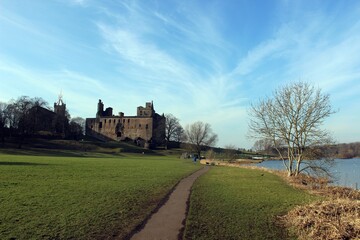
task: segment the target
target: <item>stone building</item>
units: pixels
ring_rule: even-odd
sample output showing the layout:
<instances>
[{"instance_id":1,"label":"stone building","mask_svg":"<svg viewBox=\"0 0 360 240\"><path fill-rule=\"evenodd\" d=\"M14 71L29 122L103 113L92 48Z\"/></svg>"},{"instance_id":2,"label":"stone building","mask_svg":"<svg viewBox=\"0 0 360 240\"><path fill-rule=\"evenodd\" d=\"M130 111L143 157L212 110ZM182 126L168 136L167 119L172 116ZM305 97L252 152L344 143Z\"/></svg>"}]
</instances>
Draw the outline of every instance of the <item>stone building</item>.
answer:
<instances>
[{"instance_id":1,"label":"stone building","mask_svg":"<svg viewBox=\"0 0 360 240\"><path fill-rule=\"evenodd\" d=\"M139 106L137 109L137 116L125 116L123 112L121 112L117 115L113 115L113 110L110 106L104 110L104 106L103 101L99 100L97 108L96 118L86 118L86 135L94 137L103 140L107 140L124 141L129 140L134 141L137 145L149 148L165 144L164 143L165 137L165 117L156 113L152 102L147 102L145 107Z\"/></svg>"},{"instance_id":2,"label":"stone building","mask_svg":"<svg viewBox=\"0 0 360 240\"><path fill-rule=\"evenodd\" d=\"M50 136L65 137L66 128L67 128L69 120L66 114L67 114L66 109L66 105L63 101L61 96L59 96L59 100L54 103L54 109L53 111L45 107L37 105L33 106L29 111L26 117L27 124L28 128L28 133L39 136L45 135Z\"/></svg>"}]
</instances>

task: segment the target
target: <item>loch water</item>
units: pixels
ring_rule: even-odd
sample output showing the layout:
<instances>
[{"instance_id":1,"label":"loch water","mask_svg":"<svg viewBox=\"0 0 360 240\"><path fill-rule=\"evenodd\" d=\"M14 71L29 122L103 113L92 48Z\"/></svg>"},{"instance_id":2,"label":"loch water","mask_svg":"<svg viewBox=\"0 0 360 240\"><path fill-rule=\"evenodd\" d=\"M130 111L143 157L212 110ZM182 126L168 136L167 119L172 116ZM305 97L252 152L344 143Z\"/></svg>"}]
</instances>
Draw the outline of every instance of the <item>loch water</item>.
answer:
<instances>
[{"instance_id":1,"label":"loch water","mask_svg":"<svg viewBox=\"0 0 360 240\"><path fill-rule=\"evenodd\" d=\"M332 167L331 172L334 176L333 182L332 184L337 186L341 186L350 187L356 189L360 189L360 158L355 158L351 159L335 159L333 169ZM256 164L256 166L269 168L272 169L284 169L283 161L275 160L267 160L269 161L264 161L260 163ZM316 161L321 161L320 159Z\"/></svg>"}]
</instances>

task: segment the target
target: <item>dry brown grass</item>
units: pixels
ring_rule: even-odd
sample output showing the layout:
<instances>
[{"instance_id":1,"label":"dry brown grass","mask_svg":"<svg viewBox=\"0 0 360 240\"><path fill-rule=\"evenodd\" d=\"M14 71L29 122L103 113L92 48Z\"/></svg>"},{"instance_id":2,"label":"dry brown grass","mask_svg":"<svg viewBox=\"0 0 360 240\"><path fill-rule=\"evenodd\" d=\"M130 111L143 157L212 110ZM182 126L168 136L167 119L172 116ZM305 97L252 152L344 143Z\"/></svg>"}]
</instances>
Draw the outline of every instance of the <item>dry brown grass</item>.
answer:
<instances>
[{"instance_id":1,"label":"dry brown grass","mask_svg":"<svg viewBox=\"0 0 360 240\"><path fill-rule=\"evenodd\" d=\"M306 175L300 175L296 177L288 177L285 172L278 171L274 173L279 175L288 182L295 187L300 188L325 197L327 200L311 204L297 207L289 212L282 218L282 222L290 229L295 232L299 239L312 239L316 240L329 239L360 239L360 191L355 190L350 188L330 186L328 185L329 181L327 179L317 178Z\"/></svg>"},{"instance_id":2,"label":"dry brown grass","mask_svg":"<svg viewBox=\"0 0 360 240\"><path fill-rule=\"evenodd\" d=\"M283 217L281 218L283 223L290 229L295 232L299 239L312 239L316 240L325 239L360 239L360 191L349 188L329 186L326 185L320 188L311 189L313 193L325 196L327 200L303 206L299 206L292 210Z\"/></svg>"},{"instance_id":3,"label":"dry brown grass","mask_svg":"<svg viewBox=\"0 0 360 240\"><path fill-rule=\"evenodd\" d=\"M327 197L333 199L343 199L360 200L360 191L347 187L333 186L329 185L329 180L324 178L317 178L302 174L296 177L288 177L284 171L275 171L274 173L280 176L291 185L298 188L309 191L312 193Z\"/></svg>"},{"instance_id":4,"label":"dry brown grass","mask_svg":"<svg viewBox=\"0 0 360 240\"><path fill-rule=\"evenodd\" d=\"M299 239L312 239L316 240L325 239L360 239L360 200L342 199L337 199L335 200L330 200L319 202L304 206L299 206L292 210L286 215L282 219L291 230L295 232Z\"/></svg>"}]
</instances>

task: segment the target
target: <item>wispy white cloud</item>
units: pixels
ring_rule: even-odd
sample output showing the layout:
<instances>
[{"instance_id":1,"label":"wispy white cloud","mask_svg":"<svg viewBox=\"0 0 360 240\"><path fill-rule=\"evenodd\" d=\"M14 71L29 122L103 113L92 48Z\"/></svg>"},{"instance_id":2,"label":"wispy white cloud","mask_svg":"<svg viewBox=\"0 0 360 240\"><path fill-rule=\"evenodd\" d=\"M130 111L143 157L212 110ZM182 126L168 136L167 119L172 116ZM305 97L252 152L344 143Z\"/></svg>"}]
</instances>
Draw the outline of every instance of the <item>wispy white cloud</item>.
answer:
<instances>
[{"instance_id":1,"label":"wispy white cloud","mask_svg":"<svg viewBox=\"0 0 360 240\"><path fill-rule=\"evenodd\" d=\"M242 106L248 102L248 98L261 94L252 92L250 96L240 86L248 79L262 79L262 76L275 76L279 79L270 79L274 87L279 83L301 78L310 79L327 79L320 85L329 87L332 81L340 84L340 79L353 79L357 76L353 70L358 61L357 56L347 56L351 51L350 46L354 46L358 40L356 34L349 37L342 37L342 42L328 42L328 32L322 40L320 32L329 24L326 17L314 14L301 21L292 20L288 22L283 22L270 38L264 40L247 51L245 55L239 57L238 63L234 69L229 69L227 64L229 53L233 48L232 44L222 36L213 19L201 14L195 9L197 15L187 8L178 7L176 12L166 13L156 10L152 11L144 8L135 2L123 3L125 13L111 15L117 19L116 23L98 23L98 27L109 49L116 52L117 56L126 67L126 76L136 82L148 83L154 86L152 93L162 94L161 99L172 99L174 103L181 102L185 105L191 104L191 108L176 106L182 110L178 112L189 121L202 117L215 124L213 112L219 113L223 116L228 116L234 120L233 111L243 113ZM259 70L270 62L279 60L285 63L271 74ZM176 20L180 11L182 20ZM284 71L280 76L274 73ZM171 109L164 104L164 109ZM346 66L343 70L339 65ZM355 28L353 34L359 29Z\"/></svg>"},{"instance_id":2,"label":"wispy white cloud","mask_svg":"<svg viewBox=\"0 0 360 240\"><path fill-rule=\"evenodd\" d=\"M222 60L225 56L217 57L212 56L219 56L217 50L212 52L210 46L224 48L225 42L217 31L213 27L210 19L200 15L197 16L189 14L193 17L185 21L189 25L185 25L184 21L178 22L172 17L166 16L162 13L156 12L146 11L132 1L131 4L124 4L126 12L119 15L117 23L111 25L104 23L98 23L98 27L107 45L106 49L115 51L121 62L127 65L126 69L128 77L130 72L134 71L133 76L139 77L134 81L147 82L157 86L162 86L162 92L170 91L176 99L175 93L179 94L178 88L187 93L184 98L191 100L200 108L207 108L209 104L204 104L210 101L215 104L222 101L214 101L214 96L221 96L226 98L226 91L229 90L225 87L227 79L221 76ZM175 41L167 47L158 45L160 41L154 41L154 38L161 41L167 38ZM197 62L200 60L207 59L209 64L213 68L206 68ZM200 51L199 48L204 49L204 45L208 46L208 52ZM135 25L141 25L141 27L131 28ZM174 32L175 36L168 32L168 30ZM114 18L114 13L110 15ZM181 36L185 40L180 40ZM128 17L127 21L123 20ZM166 44L170 44L165 40Z\"/></svg>"},{"instance_id":3,"label":"wispy white cloud","mask_svg":"<svg viewBox=\"0 0 360 240\"><path fill-rule=\"evenodd\" d=\"M85 117L94 115L98 98L103 99L105 105L113 107L115 112L122 111L130 115L135 113L135 107L147 101L154 100L156 109L161 113L171 112L181 119L183 124L199 120L210 123L221 138L220 145L233 143L249 147L246 137L247 120L246 109L250 100L270 94L273 89L286 82L301 79L315 82L335 99L337 106L341 107L352 100L351 107L356 108L358 99L360 70L360 35L359 4L354 4L353 9L338 9L330 14L320 7L323 3L314 5L297 2L277 2L278 12L270 18L242 16L241 22L248 26L239 26L238 14L228 10L233 5L210 1L206 4L196 1L168 1L164 2L128 0L120 1L76 0L59 0L55 5L51 2L41 7L50 11L55 6L63 7L68 13L65 18L47 11L49 22L36 20L42 17L29 14L30 18L16 11L16 8L1 9L0 27L4 27L20 42L26 42L28 47L12 48L13 52L0 44L0 68L1 84L9 85L6 91L0 89L1 101L24 94L42 96L51 103L62 89L73 115ZM0 41L14 47L8 33ZM246 28L259 27L258 31L247 31ZM239 1L235 7L243 7ZM354 119L360 119L354 112ZM337 3L341 8L345 4ZM26 34L26 39L19 38ZM349 114L348 110L342 114Z\"/></svg>"},{"instance_id":4,"label":"wispy white cloud","mask_svg":"<svg viewBox=\"0 0 360 240\"><path fill-rule=\"evenodd\" d=\"M87 2L87 0L71 0L76 4L81 5L85 5Z\"/></svg>"},{"instance_id":5,"label":"wispy white cloud","mask_svg":"<svg viewBox=\"0 0 360 240\"><path fill-rule=\"evenodd\" d=\"M59 0L65 2L67 4L75 6L85 7L89 5L91 0Z\"/></svg>"},{"instance_id":6,"label":"wispy white cloud","mask_svg":"<svg viewBox=\"0 0 360 240\"><path fill-rule=\"evenodd\" d=\"M51 107L52 102L56 101L58 94L62 92L70 110L70 112L83 117L87 117L89 111L95 107L88 104L92 102L96 103L97 96L102 96L115 93L110 88L106 88L100 81L66 69L62 70L47 71L37 70L25 67L2 56L0 62L0 70L2 74L2 84L6 85L7 92L1 91L1 97L0 101L9 101L10 99L25 95L32 97L41 97L48 101Z\"/></svg>"},{"instance_id":7,"label":"wispy white cloud","mask_svg":"<svg viewBox=\"0 0 360 240\"><path fill-rule=\"evenodd\" d=\"M262 75L266 75L272 71L282 72L276 75L277 79L269 79L272 83L281 82L292 81L300 79L314 82L326 91L332 92L342 86L348 86L359 80L360 68L360 55L355 53L360 51L360 19L347 16L354 21L345 22L331 16L326 16L319 12L307 15L300 19L283 22L269 39L265 39L253 48L249 50L246 56L241 58L238 65L231 74L232 76L241 75L247 75L251 77ZM275 61L283 61L275 69L271 69L266 72L260 70L261 66L271 65Z\"/></svg>"},{"instance_id":8,"label":"wispy white cloud","mask_svg":"<svg viewBox=\"0 0 360 240\"><path fill-rule=\"evenodd\" d=\"M258 66L265 63L269 60L270 57L274 55L278 52L284 49L285 45L284 41L282 39L278 38L274 38L261 43L253 49L250 50L245 57L241 59L237 66L231 74L232 75L246 75L255 71L256 71Z\"/></svg>"},{"instance_id":9,"label":"wispy white cloud","mask_svg":"<svg viewBox=\"0 0 360 240\"><path fill-rule=\"evenodd\" d=\"M185 76L189 74L185 67L167 54L154 45L150 43L146 43L140 40L139 36L137 36L133 33L129 31L119 28L115 29L102 25L98 25L104 37L111 46L118 54L122 58L128 62L130 62L140 69L143 69L154 74L159 75L161 74L177 76ZM174 79L161 79L164 80L171 81Z\"/></svg>"},{"instance_id":10,"label":"wispy white cloud","mask_svg":"<svg viewBox=\"0 0 360 240\"><path fill-rule=\"evenodd\" d=\"M221 35L219 27L216 21L216 16L201 14L195 8L186 8L174 6L175 12L163 12L159 10L152 11L143 6L138 5L136 1L123 3L123 12L115 13L107 8L107 15L116 20L115 22L98 22L97 26L100 33L103 37L106 51L118 59L123 79L119 86L124 84L128 85L147 86L149 88L141 87L140 91L149 97L153 96L158 101L154 104L160 111L171 112L181 119L183 124L189 123L200 120L213 124L215 129L224 140L227 136L219 133L223 132L220 122L230 125L230 121L239 124L245 112L242 106L245 98L238 93L233 97L239 82L229 78L228 68L226 62L228 57L232 52L233 45ZM139 95L135 90L128 95ZM177 18L181 16L181 22Z\"/></svg>"},{"instance_id":11,"label":"wispy white cloud","mask_svg":"<svg viewBox=\"0 0 360 240\"><path fill-rule=\"evenodd\" d=\"M15 28L19 28L20 30L24 31L28 34L31 34L40 37L48 39L48 40L51 39L51 35L39 30L39 26L36 25L24 17L9 11L5 9L1 9L2 13L0 16L0 21L6 22L10 25Z\"/></svg>"},{"instance_id":12,"label":"wispy white cloud","mask_svg":"<svg viewBox=\"0 0 360 240\"><path fill-rule=\"evenodd\" d=\"M260 43L257 46L250 50L246 57L242 58L239 63L233 74L246 75L251 79L259 76L265 76L272 72L276 73L272 75L277 79L267 79L273 84L273 88L277 88L280 84L301 79L302 80L313 82L315 86L319 86L325 93L330 93L331 98L335 109L340 108L339 112L335 114L326 126L335 132L335 137L342 141L349 139L355 140L354 135L357 128L354 124L355 120L360 118L360 114L355 109L360 105L360 98L357 96L360 91L360 55L355 53L360 52L360 21L355 12L349 12L345 19L340 19L335 16L329 15L325 15L319 11L307 15L300 19L282 23L271 38ZM265 71L259 71L261 66L270 65L276 61L283 63L275 65L277 69L272 69ZM350 112L348 106L352 106Z\"/></svg>"}]
</instances>

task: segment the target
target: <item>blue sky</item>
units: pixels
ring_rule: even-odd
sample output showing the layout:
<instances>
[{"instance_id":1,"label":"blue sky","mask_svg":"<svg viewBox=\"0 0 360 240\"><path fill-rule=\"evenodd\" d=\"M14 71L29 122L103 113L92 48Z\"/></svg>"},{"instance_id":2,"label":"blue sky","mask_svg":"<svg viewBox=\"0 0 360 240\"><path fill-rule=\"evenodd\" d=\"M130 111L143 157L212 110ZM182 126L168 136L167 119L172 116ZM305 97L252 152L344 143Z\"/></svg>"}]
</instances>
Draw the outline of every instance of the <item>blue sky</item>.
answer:
<instances>
[{"instance_id":1,"label":"blue sky","mask_svg":"<svg viewBox=\"0 0 360 240\"><path fill-rule=\"evenodd\" d=\"M98 99L102 99L106 107L111 106L115 112L123 111L127 115L136 115L136 107L153 100L157 113L171 113L180 119L182 126L197 121L208 122L219 136L218 146L232 145L249 148L253 145L253 140L247 138L249 105L266 96L270 96L275 89L288 83L300 80L310 82L330 95L332 104L337 112L326 121L324 127L331 131L338 142L360 141L360 1L313 1L281 0L277 1L263 0L188 0L177 1L165 0L118 1L102 0L36 0L28 1L0 0L0 101L5 102L23 95L42 97L52 105L61 91L71 116L94 117Z\"/></svg>"}]
</instances>

